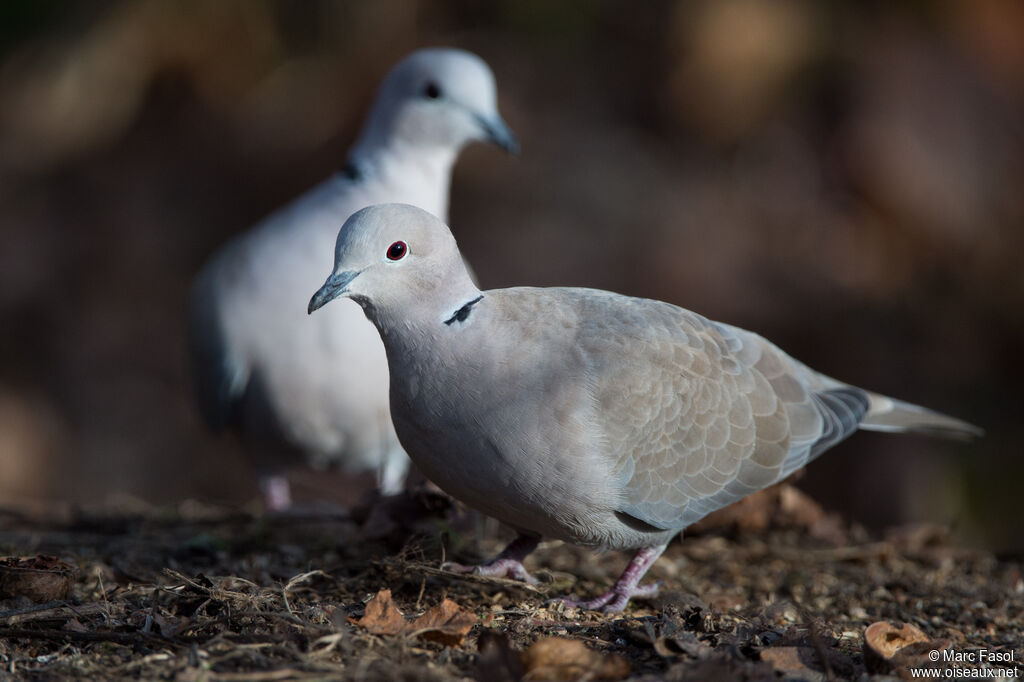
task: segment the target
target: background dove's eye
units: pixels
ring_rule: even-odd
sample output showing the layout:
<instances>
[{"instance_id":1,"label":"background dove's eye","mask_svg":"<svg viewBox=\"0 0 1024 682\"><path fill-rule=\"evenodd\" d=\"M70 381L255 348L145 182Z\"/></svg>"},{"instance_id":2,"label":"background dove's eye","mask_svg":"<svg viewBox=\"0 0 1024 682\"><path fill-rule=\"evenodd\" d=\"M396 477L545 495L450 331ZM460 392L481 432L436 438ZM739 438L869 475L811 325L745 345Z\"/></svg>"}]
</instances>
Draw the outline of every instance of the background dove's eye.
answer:
<instances>
[{"instance_id":1,"label":"background dove's eye","mask_svg":"<svg viewBox=\"0 0 1024 682\"><path fill-rule=\"evenodd\" d=\"M427 98L432 99L438 99L441 95L441 91L438 85L433 82L429 82L426 86L424 90L424 94Z\"/></svg>"},{"instance_id":2,"label":"background dove's eye","mask_svg":"<svg viewBox=\"0 0 1024 682\"><path fill-rule=\"evenodd\" d=\"M405 242L401 241L397 241L390 245L386 253L386 255L389 260L396 261L401 259L406 255L408 248Z\"/></svg>"}]
</instances>

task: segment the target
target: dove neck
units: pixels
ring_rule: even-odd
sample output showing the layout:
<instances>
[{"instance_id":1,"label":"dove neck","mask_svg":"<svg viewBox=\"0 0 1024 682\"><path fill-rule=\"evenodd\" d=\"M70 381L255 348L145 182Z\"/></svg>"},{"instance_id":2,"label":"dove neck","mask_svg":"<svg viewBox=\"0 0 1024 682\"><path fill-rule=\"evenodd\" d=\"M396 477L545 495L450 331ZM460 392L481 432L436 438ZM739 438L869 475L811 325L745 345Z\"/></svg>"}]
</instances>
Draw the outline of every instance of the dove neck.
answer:
<instances>
[{"instance_id":1,"label":"dove neck","mask_svg":"<svg viewBox=\"0 0 1024 682\"><path fill-rule=\"evenodd\" d=\"M479 307L485 299L483 294L474 284L460 262L460 268L435 287L428 288L422 286L399 293L393 299L372 304L365 308L367 316L378 328L389 354L394 351L405 352L418 345L420 340L437 338L473 321Z\"/></svg>"},{"instance_id":2,"label":"dove neck","mask_svg":"<svg viewBox=\"0 0 1024 682\"><path fill-rule=\"evenodd\" d=\"M359 177L383 187L389 195L400 199L404 203L415 205L446 221L452 169L459 151L449 146L416 144L402 139L391 139L386 142L372 127L355 144L349 156L348 163L357 173Z\"/></svg>"}]
</instances>

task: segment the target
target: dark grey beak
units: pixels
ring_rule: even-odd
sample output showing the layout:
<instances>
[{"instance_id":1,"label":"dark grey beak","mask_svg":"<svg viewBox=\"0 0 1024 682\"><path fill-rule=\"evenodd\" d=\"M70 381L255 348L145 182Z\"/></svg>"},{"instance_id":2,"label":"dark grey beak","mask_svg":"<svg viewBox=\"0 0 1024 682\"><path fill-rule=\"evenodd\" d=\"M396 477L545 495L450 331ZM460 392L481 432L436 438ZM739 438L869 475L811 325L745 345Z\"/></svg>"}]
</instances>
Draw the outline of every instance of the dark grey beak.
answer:
<instances>
[{"instance_id":1,"label":"dark grey beak","mask_svg":"<svg viewBox=\"0 0 1024 682\"><path fill-rule=\"evenodd\" d=\"M312 296L308 306L308 313L310 314L347 291L347 286L359 275L361 271L346 271L330 275L323 286Z\"/></svg>"},{"instance_id":2,"label":"dark grey beak","mask_svg":"<svg viewBox=\"0 0 1024 682\"><path fill-rule=\"evenodd\" d=\"M494 143L511 155L518 156L520 152L520 148L518 140L501 117L496 115L492 118L487 118L477 115L477 121L486 136L487 141Z\"/></svg>"}]
</instances>

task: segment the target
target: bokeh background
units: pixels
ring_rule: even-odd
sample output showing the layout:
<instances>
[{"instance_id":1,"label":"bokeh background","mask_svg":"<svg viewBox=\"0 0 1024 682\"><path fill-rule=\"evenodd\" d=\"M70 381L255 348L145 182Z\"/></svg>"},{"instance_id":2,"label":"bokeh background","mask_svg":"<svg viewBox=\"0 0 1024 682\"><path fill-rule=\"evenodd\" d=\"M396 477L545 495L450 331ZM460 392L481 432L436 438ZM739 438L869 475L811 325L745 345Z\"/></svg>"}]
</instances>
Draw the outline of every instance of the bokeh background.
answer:
<instances>
[{"instance_id":1,"label":"bokeh background","mask_svg":"<svg viewBox=\"0 0 1024 682\"><path fill-rule=\"evenodd\" d=\"M361 2L267 0L79 2L4 0L0 16L0 506L50 510L57 506L101 504L124 495L164 505L188 498L243 504L257 496L255 481L230 442L206 435L192 407L184 342L185 301L191 278L215 247L341 167L379 78L408 51L427 45L456 45L480 53L497 73L501 112L522 140L523 155L515 160L482 145L467 149L455 171L451 215L454 232L485 286L578 284L663 299L764 334L814 367L845 380L963 417L988 429L984 440L968 444L860 433L811 466L799 484L824 503L871 527L919 521L950 523L963 541L1007 552L1024 552L1024 416L1024 232L1024 5L1016 0L876 1L753 0L602 2L384 0Z\"/></svg>"}]
</instances>

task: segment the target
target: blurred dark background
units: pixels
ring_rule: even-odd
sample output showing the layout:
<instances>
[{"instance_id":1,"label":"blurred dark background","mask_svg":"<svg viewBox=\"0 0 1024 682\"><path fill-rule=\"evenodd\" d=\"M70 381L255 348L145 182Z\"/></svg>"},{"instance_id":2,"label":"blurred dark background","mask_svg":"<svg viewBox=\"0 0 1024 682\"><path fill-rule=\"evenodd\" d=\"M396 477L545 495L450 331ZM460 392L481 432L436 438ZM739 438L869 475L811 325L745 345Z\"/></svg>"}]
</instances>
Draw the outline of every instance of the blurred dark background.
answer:
<instances>
[{"instance_id":1,"label":"blurred dark background","mask_svg":"<svg viewBox=\"0 0 1024 682\"><path fill-rule=\"evenodd\" d=\"M451 214L453 229L485 286L578 284L663 299L764 334L810 365L844 380L958 415L988 429L984 440L970 444L860 433L811 466L799 484L829 506L871 527L917 521L948 522L965 542L1011 552L1023 551L1024 325L1024 4L1014 0L885 2L761 0L650 2L459 1L291 2L287 0L78 2L5 0L0 15L0 506L41 509L135 498L162 504L192 498L241 503L257 497L254 480L231 445L205 434L191 405L184 341L185 300L191 277L215 247L341 167L379 78L405 53L426 45L456 45L479 53L497 73L501 111L523 142L520 160L479 145L466 151L455 172Z\"/></svg>"}]
</instances>

